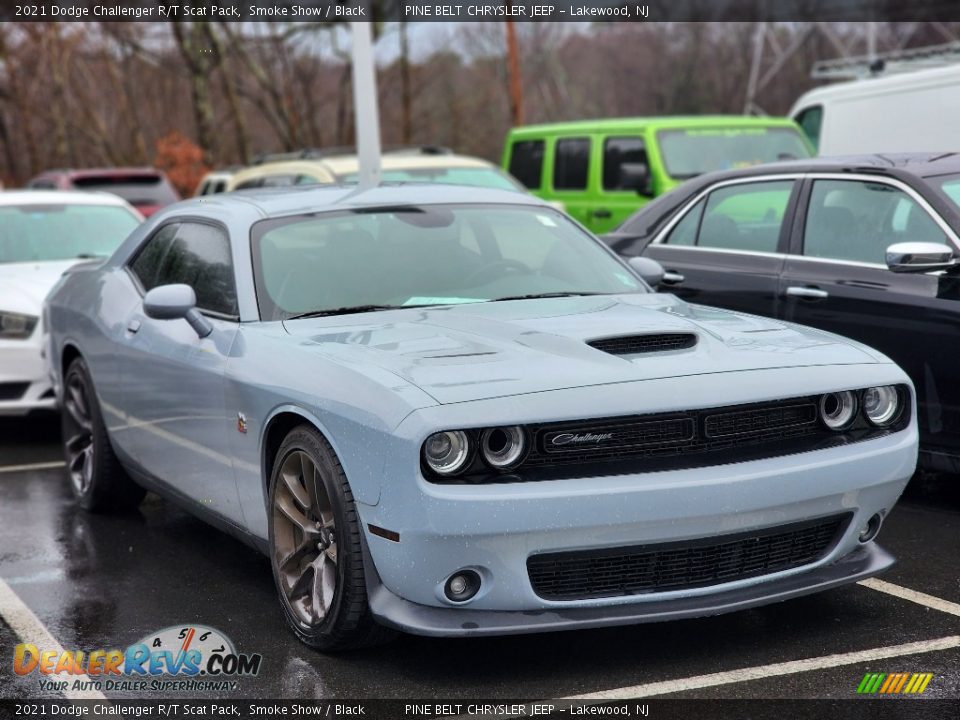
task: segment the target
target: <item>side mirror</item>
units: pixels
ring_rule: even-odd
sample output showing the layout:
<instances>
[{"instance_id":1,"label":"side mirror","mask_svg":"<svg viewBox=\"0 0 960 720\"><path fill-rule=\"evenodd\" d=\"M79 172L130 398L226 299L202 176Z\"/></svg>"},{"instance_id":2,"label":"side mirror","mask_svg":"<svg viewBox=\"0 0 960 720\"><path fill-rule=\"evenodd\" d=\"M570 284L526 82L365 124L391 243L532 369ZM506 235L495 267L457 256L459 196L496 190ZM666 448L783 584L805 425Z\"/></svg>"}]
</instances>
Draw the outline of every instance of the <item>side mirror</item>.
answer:
<instances>
[{"instance_id":1,"label":"side mirror","mask_svg":"<svg viewBox=\"0 0 960 720\"><path fill-rule=\"evenodd\" d=\"M146 293L143 302L144 312L148 317L159 320L166 320L185 319L196 332L201 339L212 333L213 327L209 322L196 308L196 296L194 290L187 284L171 284L156 287Z\"/></svg>"},{"instance_id":2,"label":"side mirror","mask_svg":"<svg viewBox=\"0 0 960 720\"><path fill-rule=\"evenodd\" d=\"M660 263L653 259L641 256L636 256L628 259L628 263L633 270L638 273L645 282L655 289L661 284L665 272L663 267Z\"/></svg>"},{"instance_id":3,"label":"side mirror","mask_svg":"<svg viewBox=\"0 0 960 720\"><path fill-rule=\"evenodd\" d=\"M632 190L636 191L638 194L648 196L652 194L652 186L650 172L647 163L621 163L619 183L621 189Z\"/></svg>"},{"instance_id":4,"label":"side mirror","mask_svg":"<svg viewBox=\"0 0 960 720\"><path fill-rule=\"evenodd\" d=\"M922 242L907 242L893 244L887 248L885 256L887 266L892 271L898 273L923 273L933 271L950 269L957 266L957 260L951 247L945 244Z\"/></svg>"}]
</instances>

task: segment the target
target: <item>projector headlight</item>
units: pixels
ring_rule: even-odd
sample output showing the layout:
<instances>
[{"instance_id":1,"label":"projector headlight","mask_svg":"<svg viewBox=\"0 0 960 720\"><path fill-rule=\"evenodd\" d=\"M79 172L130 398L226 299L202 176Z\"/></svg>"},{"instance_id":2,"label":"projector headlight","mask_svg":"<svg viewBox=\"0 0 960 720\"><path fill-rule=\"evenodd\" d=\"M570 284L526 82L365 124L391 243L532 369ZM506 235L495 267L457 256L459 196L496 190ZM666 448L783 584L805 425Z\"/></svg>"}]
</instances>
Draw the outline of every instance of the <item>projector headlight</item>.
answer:
<instances>
[{"instance_id":1,"label":"projector headlight","mask_svg":"<svg viewBox=\"0 0 960 720\"><path fill-rule=\"evenodd\" d=\"M901 409L899 394L894 386L882 386L867 388L863 394L863 409L869 421L875 425L882 427L890 425L898 418Z\"/></svg>"},{"instance_id":2,"label":"projector headlight","mask_svg":"<svg viewBox=\"0 0 960 720\"><path fill-rule=\"evenodd\" d=\"M433 472L445 476L454 475L465 468L470 458L470 439L464 431L445 431L431 434L425 442L423 448L423 457L426 464Z\"/></svg>"}]
</instances>

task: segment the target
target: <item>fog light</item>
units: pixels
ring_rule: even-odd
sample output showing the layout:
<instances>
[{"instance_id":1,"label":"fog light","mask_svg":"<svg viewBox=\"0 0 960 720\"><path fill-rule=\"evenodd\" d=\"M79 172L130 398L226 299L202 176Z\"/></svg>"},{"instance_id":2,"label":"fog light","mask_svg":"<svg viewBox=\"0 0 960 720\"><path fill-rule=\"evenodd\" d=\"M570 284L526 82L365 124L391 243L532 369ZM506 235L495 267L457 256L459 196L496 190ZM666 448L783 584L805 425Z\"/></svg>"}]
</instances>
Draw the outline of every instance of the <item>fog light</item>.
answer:
<instances>
[{"instance_id":1,"label":"fog light","mask_svg":"<svg viewBox=\"0 0 960 720\"><path fill-rule=\"evenodd\" d=\"M447 581L444 588L444 592L447 598L454 602L464 602L474 597L480 588L481 582L479 574L472 570L461 570L451 575Z\"/></svg>"},{"instance_id":2,"label":"fog light","mask_svg":"<svg viewBox=\"0 0 960 720\"><path fill-rule=\"evenodd\" d=\"M869 542L875 538L879 532L882 522L882 516L878 513L872 516L861 530L858 538L860 543L865 543Z\"/></svg>"},{"instance_id":3,"label":"fog light","mask_svg":"<svg viewBox=\"0 0 960 720\"><path fill-rule=\"evenodd\" d=\"M827 393L820 398L820 411L821 419L828 428L835 431L840 431L851 425L857 413L857 403L856 396L850 390L834 393Z\"/></svg>"},{"instance_id":4,"label":"fog light","mask_svg":"<svg viewBox=\"0 0 960 720\"><path fill-rule=\"evenodd\" d=\"M864 412L871 423L880 427L889 425L897 419L900 409L900 402L896 388L892 386L870 387L863 394L863 404Z\"/></svg>"}]
</instances>

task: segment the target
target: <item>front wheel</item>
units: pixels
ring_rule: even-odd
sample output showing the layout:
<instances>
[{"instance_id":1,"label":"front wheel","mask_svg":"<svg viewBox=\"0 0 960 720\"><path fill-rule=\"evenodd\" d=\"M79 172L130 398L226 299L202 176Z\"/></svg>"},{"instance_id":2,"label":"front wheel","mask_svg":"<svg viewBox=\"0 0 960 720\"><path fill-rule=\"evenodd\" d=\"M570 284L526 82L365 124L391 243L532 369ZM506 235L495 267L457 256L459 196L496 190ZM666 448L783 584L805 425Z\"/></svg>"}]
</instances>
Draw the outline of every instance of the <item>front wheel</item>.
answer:
<instances>
[{"instance_id":1,"label":"front wheel","mask_svg":"<svg viewBox=\"0 0 960 720\"><path fill-rule=\"evenodd\" d=\"M62 414L62 433L66 466L71 488L80 506L93 512L130 510L137 507L145 495L145 490L134 483L122 468L112 448L97 400L89 370L82 358L76 358L70 364L64 376L64 392Z\"/></svg>"},{"instance_id":2,"label":"front wheel","mask_svg":"<svg viewBox=\"0 0 960 720\"><path fill-rule=\"evenodd\" d=\"M269 531L271 565L281 604L288 624L301 641L319 650L329 652L378 644L392 637L393 632L377 624L371 616L367 598L362 555L361 529L350 487L339 461L326 440L310 426L302 426L290 432L280 448L271 473Z\"/></svg>"}]
</instances>

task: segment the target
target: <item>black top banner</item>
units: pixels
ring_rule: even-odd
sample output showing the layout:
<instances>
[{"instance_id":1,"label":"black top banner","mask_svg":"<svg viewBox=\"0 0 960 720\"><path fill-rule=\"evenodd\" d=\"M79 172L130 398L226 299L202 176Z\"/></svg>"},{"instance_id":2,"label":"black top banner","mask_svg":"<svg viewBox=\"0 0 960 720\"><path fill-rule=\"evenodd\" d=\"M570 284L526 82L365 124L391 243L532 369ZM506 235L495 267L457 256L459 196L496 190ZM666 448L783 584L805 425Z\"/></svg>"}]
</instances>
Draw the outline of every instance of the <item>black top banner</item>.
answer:
<instances>
[{"instance_id":1,"label":"black top banner","mask_svg":"<svg viewBox=\"0 0 960 720\"><path fill-rule=\"evenodd\" d=\"M183 20L285 22L311 21L331 23L353 21L472 22L504 21L539 22L792 21L862 22L869 21L960 21L960 0L651 0L632 2L620 0L536 0L532 2L517 0L220 0L58 0L52 1L0 0L0 21L174 21Z\"/></svg>"}]
</instances>

